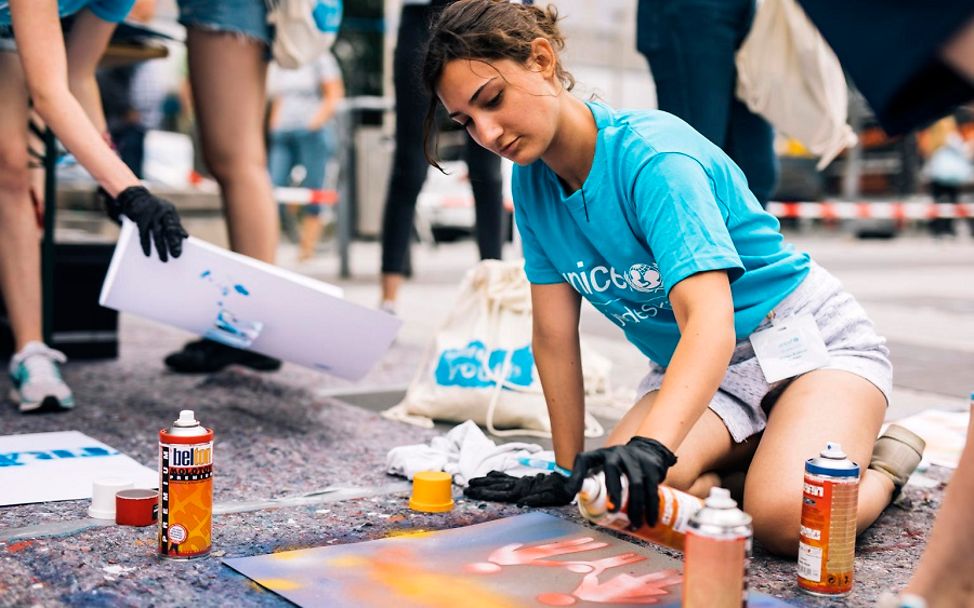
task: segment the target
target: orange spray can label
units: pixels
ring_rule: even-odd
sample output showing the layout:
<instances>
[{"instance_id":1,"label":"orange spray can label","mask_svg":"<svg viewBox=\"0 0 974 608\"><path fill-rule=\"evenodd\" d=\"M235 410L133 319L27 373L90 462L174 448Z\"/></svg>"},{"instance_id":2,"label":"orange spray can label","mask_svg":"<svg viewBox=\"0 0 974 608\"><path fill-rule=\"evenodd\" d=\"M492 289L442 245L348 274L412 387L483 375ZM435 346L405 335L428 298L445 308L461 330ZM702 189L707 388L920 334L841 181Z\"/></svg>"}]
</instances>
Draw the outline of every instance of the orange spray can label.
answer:
<instances>
[{"instance_id":1,"label":"orange spray can label","mask_svg":"<svg viewBox=\"0 0 974 608\"><path fill-rule=\"evenodd\" d=\"M213 448L213 430L206 429L205 434L191 437L170 435L164 430L160 432L160 485L159 550L161 555L172 558L188 558L206 556L211 550Z\"/></svg>"},{"instance_id":2,"label":"orange spray can label","mask_svg":"<svg viewBox=\"0 0 974 608\"><path fill-rule=\"evenodd\" d=\"M627 515L628 501L628 478L622 477L622 504L620 510L614 513L610 511L611 504L608 498L603 473L600 472L586 479L578 496L578 507L581 514L590 521L600 526L618 530L683 552L688 523L691 517L703 507L703 500L675 489L662 485L658 487L659 510L657 523L653 526L645 525L636 530L631 530L631 523Z\"/></svg>"},{"instance_id":3,"label":"orange spray can label","mask_svg":"<svg viewBox=\"0 0 974 608\"><path fill-rule=\"evenodd\" d=\"M855 475L830 476L819 470L811 471L807 466L804 480L798 564L798 584L801 589L814 595L841 596L851 592L853 584L858 493L858 466L854 469Z\"/></svg>"}]
</instances>

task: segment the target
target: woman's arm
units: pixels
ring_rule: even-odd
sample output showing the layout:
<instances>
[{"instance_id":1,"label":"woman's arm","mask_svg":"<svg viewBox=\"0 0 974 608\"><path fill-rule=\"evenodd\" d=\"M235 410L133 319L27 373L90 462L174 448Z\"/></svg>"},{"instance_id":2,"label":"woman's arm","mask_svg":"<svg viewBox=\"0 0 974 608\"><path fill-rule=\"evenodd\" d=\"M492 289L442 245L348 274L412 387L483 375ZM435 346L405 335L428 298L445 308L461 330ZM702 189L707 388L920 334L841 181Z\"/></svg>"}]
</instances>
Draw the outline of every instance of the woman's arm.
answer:
<instances>
[{"instance_id":1,"label":"woman's arm","mask_svg":"<svg viewBox=\"0 0 974 608\"><path fill-rule=\"evenodd\" d=\"M139 185L139 180L112 150L102 137L102 132L91 120L85 110L69 89L66 54L59 19L57 2L53 0L11 0L10 6L17 47L35 110L46 122L65 146L113 198L128 187Z\"/></svg>"},{"instance_id":2,"label":"woman's arm","mask_svg":"<svg viewBox=\"0 0 974 608\"><path fill-rule=\"evenodd\" d=\"M638 428L636 435L655 439L674 452L706 409L726 372L736 342L733 302L728 277L725 271L710 271L693 275L676 284L668 294L682 336L666 371L663 383L653 406Z\"/></svg>"},{"instance_id":3,"label":"woman's arm","mask_svg":"<svg viewBox=\"0 0 974 608\"><path fill-rule=\"evenodd\" d=\"M580 295L566 283L546 285L533 284L531 288L533 311L533 350L548 409L557 464L566 469L571 469L576 455L584 449L584 391L578 328L580 309Z\"/></svg>"},{"instance_id":4,"label":"woman's arm","mask_svg":"<svg viewBox=\"0 0 974 608\"><path fill-rule=\"evenodd\" d=\"M334 116L338 103L343 99L345 94L343 81L339 79L334 79L321 83L321 89L322 97L320 105L310 120L308 128L313 131L320 129L323 126Z\"/></svg>"}]
</instances>

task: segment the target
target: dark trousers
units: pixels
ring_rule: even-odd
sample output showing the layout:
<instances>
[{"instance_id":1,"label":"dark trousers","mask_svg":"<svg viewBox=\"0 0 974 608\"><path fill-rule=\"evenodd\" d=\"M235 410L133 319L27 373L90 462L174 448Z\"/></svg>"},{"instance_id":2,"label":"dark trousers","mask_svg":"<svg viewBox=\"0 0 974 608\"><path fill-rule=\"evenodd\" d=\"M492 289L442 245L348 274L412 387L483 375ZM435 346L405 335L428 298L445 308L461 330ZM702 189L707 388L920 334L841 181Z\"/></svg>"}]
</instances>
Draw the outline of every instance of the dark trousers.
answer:
<instances>
[{"instance_id":1,"label":"dark trousers","mask_svg":"<svg viewBox=\"0 0 974 608\"><path fill-rule=\"evenodd\" d=\"M417 198L427 176L428 167L423 150L423 123L429 99L420 78L421 64L434 9L427 5L412 5L402 8L393 68L396 103L396 127L393 166L384 211L382 235L382 273L404 274L408 267L408 254ZM481 259L500 259L504 232L502 224L503 210L500 158L480 146L467 136L464 158L467 164L475 202L476 236Z\"/></svg>"},{"instance_id":2,"label":"dark trousers","mask_svg":"<svg viewBox=\"0 0 974 608\"><path fill-rule=\"evenodd\" d=\"M935 182L930 182L931 193L935 203L943 203L956 204L959 202L960 192L959 186ZM949 218L936 217L930 221L929 228L931 233L936 236L945 235L955 235L956 233L954 218ZM974 233L974 219L968 220Z\"/></svg>"},{"instance_id":3,"label":"dark trousers","mask_svg":"<svg viewBox=\"0 0 974 608\"><path fill-rule=\"evenodd\" d=\"M659 109L675 114L725 151L742 170L755 197L764 206L772 195L777 181L778 165L773 146L773 130L767 121L750 111L735 95L737 75L733 57L750 28L754 13L754 0L640 0L638 6L637 31L637 48L649 62L656 86Z\"/></svg>"}]
</instances>

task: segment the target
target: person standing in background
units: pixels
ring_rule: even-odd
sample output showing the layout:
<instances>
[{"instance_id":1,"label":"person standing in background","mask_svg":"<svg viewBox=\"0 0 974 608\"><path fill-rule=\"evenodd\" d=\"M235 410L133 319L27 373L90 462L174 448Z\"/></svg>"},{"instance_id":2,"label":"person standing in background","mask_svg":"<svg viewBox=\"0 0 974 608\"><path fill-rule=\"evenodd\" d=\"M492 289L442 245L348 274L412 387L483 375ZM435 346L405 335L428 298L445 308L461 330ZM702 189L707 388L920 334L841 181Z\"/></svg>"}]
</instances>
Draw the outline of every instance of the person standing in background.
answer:
<instances>
[{"instance_id":1,"label":"person standing in background","mask_svg":"<svg viewBox=\"0 0 974 608\"><path fill-rule=\"evenodd\" d=\"M755 11L755 0L639 0L637 19L637 49L649 62L656 87L659 109L676 115L721 148L744 171L749 187L763 208L774 193L778 174L778 165L773 146L774 131L767 121L752 112L736 97L737 71L735 65L735 54L751 27Z\"/></svg>"},{"instance_id":2,"label":"person standing in background","mask_svg":"<svg viewBox=\"0 0 974 608\"><path fill-rule=\"evenodd\" d=\"M28 119L30 107L102 188L110 217L119 222L122 214L137 223L142 251L148 257L154 249L162 262L181 256L182 240L187 237L173 204L152 195L112 150L94 72L118 24L132 8L132 0L108 0L68 2L13 0L0 3L0 284L17 350L8 365L13 387L12 396L22 413L73 409L75 397L59 372L66 356L43 343L39 215L44 213L32 205L28 156ZM74 16L68 35L62 29L61 18Z\"/></svg>"},{"instance_id":3,"label":"person standing in background","mask_svg":"<svg viewBox=\"0 0 974 608\"><path fill-rule=\"evenodd\" d=\"M945 203L956 205L959 201L961 188L972 180L974 169L971 164L970 151L960 132L956 121L951 115L935 123L924 132L919 139L921 150L926 160L923 170L924 177L928 180L932 197L936 203ZM957 235L953 217L938 217L931 220L929 227L934 237ZM974 220L970 220L972 231L974 233Z\"/></svg>"},{"instance_id":4,"label":"person standing in background","mask_svg":"<svg viewBox=\"0 0 974 608\"><path fill-rule=\"evenodd\" d=\"M267 22L267 8L263 0L179 0L179 22L187 28L187 54L193 106L206 166L219 185L228 229L231 250L268 263L275 263L280 226L267 165L264 125L266 106L266 79L272 32ZM280 360L247 350L234 348L208 339L201 339L187 343L182 349L165 357L165 364L173 371L185 373L205 373L217 371L231 364L240 364L263 372L280 369Z\"/></svg>"},{"instance_id":5,"label":"person standing in background","mask_svg":"<svg viewBox=\"0 0 974 608\"><path fill-rule=\"evenodd\" d=\"M270 112L269 117L269 166L272 180L275 186L297 186L318 190L324 187L326 166L337 148L337 132L333 120L338 105L344 97L344 86L339 66L331 52L322 55L316 60L292 71L272 63L269 79ZM319 205L304 205L298 213L300 220L299 261L310 259L323 230ZM292 183L291 176L293 169L298 166L304 167L304 175L299 183ZM287 208L282 205L280 209L283 224Z\"/></svg>"},{"instance_id":6,"label":"person standing in background","mask_svg":"<svg viewBox=\"0 0 974 608\"><path fill-rule=\"evenodd\" d=\"M417 199L426 179L428 168L423 151L423 118L430 99L418 77L424 49L428 39L430 23L439 10L450 2L442 0L403 0L393 66L396 107L395 149L391 176L385 204L382 229L381 308L394 314L396 300L404 276L409 273L409 248ZM466 137L465 155L475 202L476 236L481 259L499 259L502 253L503 233L503 204L500 159Z\"/></svg>"}]
</instances>

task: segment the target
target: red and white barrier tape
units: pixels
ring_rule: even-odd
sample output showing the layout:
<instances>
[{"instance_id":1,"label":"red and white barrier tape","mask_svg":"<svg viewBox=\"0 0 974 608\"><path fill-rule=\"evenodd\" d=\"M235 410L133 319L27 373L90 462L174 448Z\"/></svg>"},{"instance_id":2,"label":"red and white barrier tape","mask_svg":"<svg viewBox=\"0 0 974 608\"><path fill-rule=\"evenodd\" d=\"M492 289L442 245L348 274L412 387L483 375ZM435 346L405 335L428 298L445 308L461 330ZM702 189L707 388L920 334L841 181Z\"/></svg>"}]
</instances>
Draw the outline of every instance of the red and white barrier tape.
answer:
<instances>
[{"instance_id":1,"label":"red and white barrier tape","mask_svg":"<svg viewBox=\"0 0 974 608\"><path fill-rule=\"evenodd\" d=\"M938 218L974 218L974 203L935 203L926 198L912 201L794 201L790 202L772 201L768 203L767 211L778 218L818 219L828 221L852 219L886 219L899 221L912 220L926 221ZM329 189L318 190L294 187L278 187L273 190L277 201L281 203L332 206L337 205L339 198L337 191ZM473 206L473 196L446 195L439 198L438 205L445 208L464 208ZM511 200L505 200L504 205L509 212L513 209Z\"/></svg>"},{"instance_id":2,"label":"red and white barrier tape","mask_svg":"<svg viewBox=\"0 0 974 608\"><path fill-rule=\"evenodd\" d=\"M949 204L945 203L935 203L929 200L903 201L880 201L858 202L839 201L803 202L784 202L772 201L768 203L767 211L778 218L794 218L819 219L827 221L851 219L887 219L899 221L912 220L926 221L938 218L967 218L974 217L974 204L970 203Z\"/></svg>"},{"instance_id":3,"label":"red and white barrier tape","mask_svg":"<svg viewBox=\"0 0 974 608\"><path fill-rule=\"evenodd\" d=\"M279 203L292 204L306 204L330 206L334 206L339 200L338 194L336 190L326 189L318 190L305 188L289 187L275 187L274 192L275 198Z\"/></svg>"}]
</instances>

